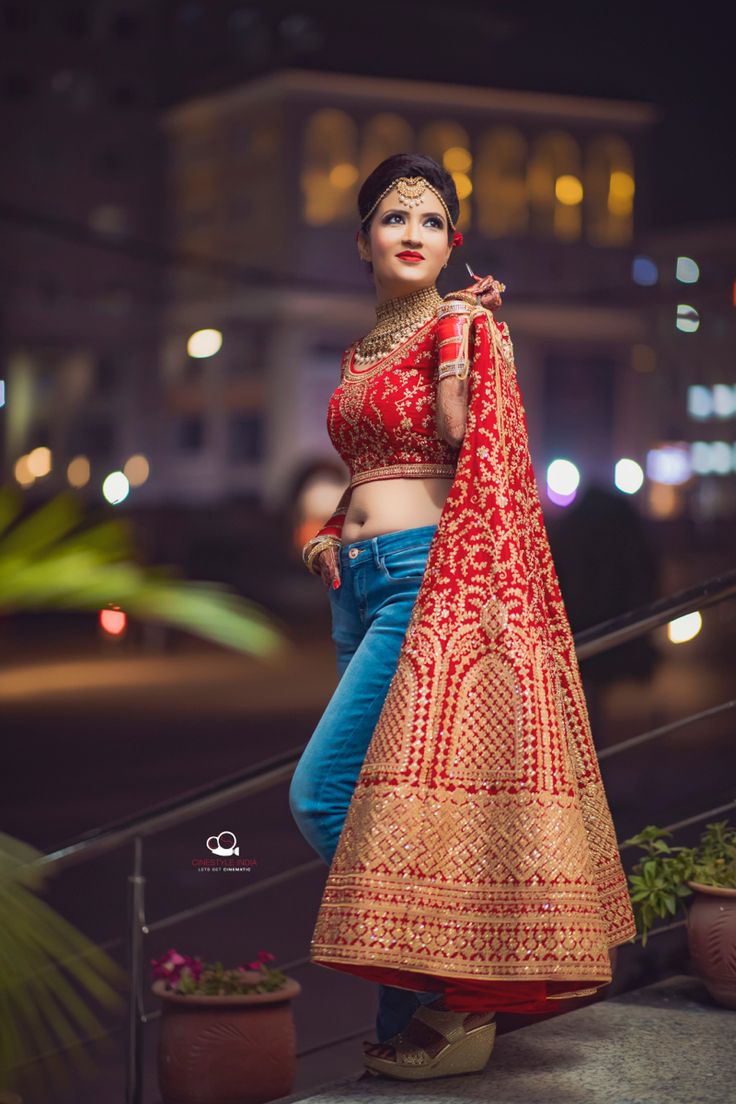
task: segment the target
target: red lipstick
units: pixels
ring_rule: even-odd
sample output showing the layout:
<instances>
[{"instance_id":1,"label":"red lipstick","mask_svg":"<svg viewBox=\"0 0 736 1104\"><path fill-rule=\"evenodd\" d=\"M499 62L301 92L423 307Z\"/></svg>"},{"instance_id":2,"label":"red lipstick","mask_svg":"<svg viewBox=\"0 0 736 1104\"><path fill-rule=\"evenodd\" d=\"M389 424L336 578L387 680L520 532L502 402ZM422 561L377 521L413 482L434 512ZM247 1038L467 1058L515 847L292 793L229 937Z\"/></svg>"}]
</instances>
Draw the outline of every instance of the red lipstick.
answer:
<instances>
[{"instance_id":1,"label":"red lipstick","mask_svg":"<svg viewBox=\"0 0 736 1104\"><path fill-rule=\"evenodd\" d=\"M424 259L423 255L415 251L403 251L397 255L398 257L405 260L414 261L419 261Z\"/></svg>"}]
</instances>

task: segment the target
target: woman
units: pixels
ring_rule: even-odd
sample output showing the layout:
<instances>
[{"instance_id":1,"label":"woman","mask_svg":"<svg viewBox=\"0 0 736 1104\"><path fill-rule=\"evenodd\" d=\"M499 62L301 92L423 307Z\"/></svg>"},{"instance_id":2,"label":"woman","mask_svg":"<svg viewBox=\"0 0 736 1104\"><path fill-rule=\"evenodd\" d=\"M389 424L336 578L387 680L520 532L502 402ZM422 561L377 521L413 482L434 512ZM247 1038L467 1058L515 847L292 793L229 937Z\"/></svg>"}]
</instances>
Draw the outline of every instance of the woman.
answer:
<instances>
[{"instance_id":1,"label":"woman","mask_svg":"<svg viewBox=\"0 0 736 1104\"><path fill-rule=\"evenodd\" d=\"M351 472L350 486L332 517L304 548L305 563L329 588L340 682L296 769L289 801L299 828L330 867L311 947L311 961L379 982L378 1043L366 1043L365 1067L395 1078L418 1079L479 1070L491 1057L497 1009L523 1013L561 1010L562 999L590 994L611 981L610 948L635 935L633 915L591 736L572 639L551 557L532 467L508 328L492 318L503 288L490 277L441 299L434 284L462 237L454 229L460 207L451 177L432 158L399 154L382 162L359 189L358 253L371 267L377 295L377 326L344 353L340 384L329 402L330 437Z\"/></svg>"}]
</instances>

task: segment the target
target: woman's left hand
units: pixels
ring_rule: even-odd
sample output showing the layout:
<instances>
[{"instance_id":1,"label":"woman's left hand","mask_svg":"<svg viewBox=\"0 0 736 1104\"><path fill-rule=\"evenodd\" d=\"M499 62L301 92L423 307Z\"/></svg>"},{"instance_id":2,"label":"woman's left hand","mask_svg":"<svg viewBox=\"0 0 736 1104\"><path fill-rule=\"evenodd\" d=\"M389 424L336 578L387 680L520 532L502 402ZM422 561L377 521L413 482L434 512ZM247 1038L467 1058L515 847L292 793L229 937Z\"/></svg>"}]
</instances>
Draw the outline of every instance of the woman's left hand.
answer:
<instances>
[{"instance_id":1,"label":"woman's left hand","mask_svg":"<svg viewBox=\"0 0 736 1104\"><path fill-rule=\"evenodd\" d=\"M474 293L478 298L480 305L490 310L498 309L502 304L501 292L505 291L506 285L496 280L490 275L486 277L477 277L476 282L463 290Z\"/></svg>"}]
</instances>

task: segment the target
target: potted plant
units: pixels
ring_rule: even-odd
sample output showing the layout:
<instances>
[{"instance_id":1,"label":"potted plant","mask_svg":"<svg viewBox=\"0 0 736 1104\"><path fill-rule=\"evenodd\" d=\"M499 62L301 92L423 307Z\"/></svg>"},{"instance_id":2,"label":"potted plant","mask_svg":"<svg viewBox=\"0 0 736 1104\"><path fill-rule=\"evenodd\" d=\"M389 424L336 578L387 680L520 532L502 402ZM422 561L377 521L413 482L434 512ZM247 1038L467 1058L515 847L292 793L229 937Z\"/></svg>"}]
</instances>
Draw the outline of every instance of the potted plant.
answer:
<instances>
[{"instance_id":1,"label":"potted plant","mask_svg":"<svg viewBox=\"0 0 736 1104\"><path fill-rule=\"evenodd\" d=\"M153 992L163 1001L158 1046L158 1079L163 1104L261 1104L291 1093L295 1066L295 1036L291 1000L302 991L298 982L266 964L275 956L262 949L255 961L226 970L220 962L209 963L171 949L160 960L151 960L154 975Z\"/></svg>"},{"instance_id":2,"label":"potted plant","mask_svg":"<svg viewBox=\"0 0 736 1104\"><path fill-rule=\"evenodd\" d=\"M695 970L715 1002L725 1007L736 1008L736 830L725 821L709 823L695 847L672 846L666 839L673 832L650 825L623 843L641 847L645 854L628 875L632 904L644 947L655 918L668 918L676 914L678 903L685 909L684 898L693 898L686 910L688 945Z\"/></svg>"}]
</instances>

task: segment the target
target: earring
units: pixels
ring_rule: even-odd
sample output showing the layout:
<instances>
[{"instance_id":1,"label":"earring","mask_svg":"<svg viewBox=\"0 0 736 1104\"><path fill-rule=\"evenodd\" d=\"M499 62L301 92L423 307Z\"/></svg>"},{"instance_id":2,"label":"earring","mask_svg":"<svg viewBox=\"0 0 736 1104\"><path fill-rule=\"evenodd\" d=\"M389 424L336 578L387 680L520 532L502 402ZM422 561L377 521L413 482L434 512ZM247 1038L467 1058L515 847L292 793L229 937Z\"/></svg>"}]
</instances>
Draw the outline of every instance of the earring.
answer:
<instances>
[{"instance_id":1,"label":"earring","mask_svg":"<svg viewBox=\"0 0 736 1104\"><path fill-rule=\"evenodd\" d=\"M444 268L448 268L447 267L448 262L445 262L442 267Z\"/></svg>"}]
</instances>

